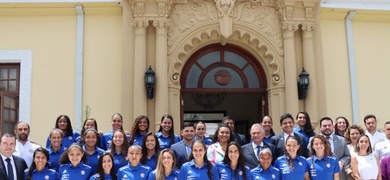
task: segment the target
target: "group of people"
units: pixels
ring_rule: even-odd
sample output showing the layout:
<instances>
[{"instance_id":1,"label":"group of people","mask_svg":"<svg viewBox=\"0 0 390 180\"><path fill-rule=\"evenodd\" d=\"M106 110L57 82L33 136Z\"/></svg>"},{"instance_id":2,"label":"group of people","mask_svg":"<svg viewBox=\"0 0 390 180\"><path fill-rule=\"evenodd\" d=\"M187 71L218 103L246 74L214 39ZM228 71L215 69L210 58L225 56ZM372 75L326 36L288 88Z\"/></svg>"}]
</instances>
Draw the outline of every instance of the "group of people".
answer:
<instances>
[{"instance_id":1,"label":"group of people","mask_svg":"<svg viewBox=\"0 0 390 180\"><path fill-rule=\"evenodd\" d=\"M174 133L173 117L169 115L163 115L160 122L160 127L157 133L149 132L150 123L148 117L142 115L136 118L129 134L123 130L123 116L117 112L111 118L112 130L107 133L99 133L96 119L92 118L85 120L80 133L73 131L69 116L61 115L56 119L55 128L51 130L45 148L34 143L29 140L30 126L25 122L18 122L15 127L15 136L6 133L1 137L0 146L0 152L2 159L0 163L0 179L18 180L27 179L47 179L51 180L60 179L94 180L139 179L157 180L164 179L214 179L260 180L277 179L312 179L316 180L345 179L390 179L390 122L386 122L382 133L376 130L377 121L375 115L367 115L364 119L365 131L358 125L350 125L346 117L338 117L334 121L327 116L319 120L320 133L316 135L307 112L299 112L294 120L293 116L287 113L280 117L280 126L283 131L279 134L275 134L272 128L274 122L270 116L266 116L257 123L251 126L249 139L234 131L234 119L228 116L224 117L212 138L205 136L206 124L201 121L194 123L187 122L182 125L180 133L181 138Z\"/></svg>"}]
</instances>

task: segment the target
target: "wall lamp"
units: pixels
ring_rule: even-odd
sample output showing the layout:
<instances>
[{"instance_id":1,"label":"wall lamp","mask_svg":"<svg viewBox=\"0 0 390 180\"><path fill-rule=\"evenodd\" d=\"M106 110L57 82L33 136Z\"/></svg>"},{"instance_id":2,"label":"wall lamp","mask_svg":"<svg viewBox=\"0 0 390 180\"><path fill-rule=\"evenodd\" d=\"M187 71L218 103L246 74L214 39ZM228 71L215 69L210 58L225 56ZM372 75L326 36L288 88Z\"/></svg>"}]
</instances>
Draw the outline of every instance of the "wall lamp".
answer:
<instances>
[{"instance_id":1,"label":"wall lamp","mask_svg":"<svg viewBox=\"0 0 390 180\"><path fill-rule=\"evenodd\" d=\"M145 73L145 83L147 90L147 95L148 99L153 99L154 95L153 97L153 92L155 84L155 73L151 67L150 65L148 69Z\"/></svg>"},{"instance_id":2,"label":"wall lamp","mask_svg":"<svg viewBox=\"0 0 390 180\"><path fill-rule=\"evenodd\" d=\"M306 72L304 68L303 68L302 72L299 74L298 89L298 96L299 100L301 100L306 99L307 95L307 91L309 86L309 74Z\"/></svg>"}]
</instances>

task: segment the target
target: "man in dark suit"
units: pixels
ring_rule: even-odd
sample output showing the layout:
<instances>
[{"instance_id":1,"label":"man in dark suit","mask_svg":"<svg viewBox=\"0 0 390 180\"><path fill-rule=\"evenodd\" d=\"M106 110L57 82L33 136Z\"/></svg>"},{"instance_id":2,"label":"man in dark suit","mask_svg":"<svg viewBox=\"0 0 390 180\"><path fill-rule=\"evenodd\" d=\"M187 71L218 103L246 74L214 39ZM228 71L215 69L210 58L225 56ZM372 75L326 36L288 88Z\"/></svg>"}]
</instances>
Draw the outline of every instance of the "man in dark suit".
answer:
<instances>
[{"instance_id":1,"label":"man in dark suit","mask_svg":"<svg viewBox=\"0 0 390 180\"><path fill-rule=\"evenodd\" d=\"M6 133L1 137L0 144L0 153L1 157L0 168L0 179L3 180L23 180L24 178L24 172L26 168L27 170L27 165L25 161L21 158L13 155L12 154L15 150L16 143L16 139L13 135Z\"/></svg>"},{"instance_id":2,"label":"man in dark suit","mask_svg":"<svg viewBox=\"0 0 390 180\"><path fill-rule=\"evenodd\" d=\"M236 142L237 142L242 146L246 144L246 139L245 135L237 133L234 132L235 124L234 125L234 120L233 118L229 116L225 116L222 120L222 123L228 125L228 126L231 130L233 132L233 136Z\"/></svg>"},{"instance_id":3,"label":"man in dark suit","mask_svg":"<svg viewBox=\"0 0 390 180\"><path fill-rule=\"evenodd\" d=\"M194 140L195 132L195 127L193 123L187 122L183 125L181 132L182 137L183 139L179 142L176 143L171 146L171 148L174 152L176 157L176 166L180 169L183 164L188 161L189 157L189 156L191 153L192 148L192 144Z\"/></svg>"},{"instance_id":4,"label":"man in dark suit","mask_svg":"<svg viewBox=\"0 0 390 180\"><path fill-rule=\"evenodd\" d=\"M340 180L348 179L348 175L347 175L345 170L344 169L346 166L350 164L351 155L344 138L336 135L333 132L334 128L333 124L333 120L329 117L324 117L320 119L320 127L321 135L325 136L327 139L331 147L331 150L339 160L340 171L339 176L340 176ZM310 147L311 143L309 143L308 147ZM312 138L311 137L309 141L310 142Z\"/></svg>"},{"instance_id":5,"label":"man in dark suit","mask_svg":"<svg viewBox=\"0 0 390 180\"><path fill-rule=\"evenodd\" d=\"M260 124L256 123L257 124L253 124L250 131L252 142L242 146L242 150L245 160L246 165L251 169L252 169L258 166L259 162L258 157L261 150L261 149L268 148L273 152L275 150L275 146L271 144L267 143L263 141L264 135L265 135L263 127ZM274 156L273 158L273 162L275 160Z\"/></svg>"},{"instance_id":6,"label":"man in dark suit","mask_svg":"<svg viewBox=\"0 0 390 180\"><path fill-rule=\"evenodd\" d=\"M275 150L274 155L276 158L281 156L285 154L284 152L285 148L285 144L287 137L292 136L293 136L297 139L300 146L298 150L298 155L306 157L306 158L309 157L306 141L304 136L298 133L293 133L294 123L293 118L291 114L288 113L283 115L280 118L280 125L283 132L279 134L272 137L271 140L271 144L275 145Z\"/></svg>"}]
</instances>

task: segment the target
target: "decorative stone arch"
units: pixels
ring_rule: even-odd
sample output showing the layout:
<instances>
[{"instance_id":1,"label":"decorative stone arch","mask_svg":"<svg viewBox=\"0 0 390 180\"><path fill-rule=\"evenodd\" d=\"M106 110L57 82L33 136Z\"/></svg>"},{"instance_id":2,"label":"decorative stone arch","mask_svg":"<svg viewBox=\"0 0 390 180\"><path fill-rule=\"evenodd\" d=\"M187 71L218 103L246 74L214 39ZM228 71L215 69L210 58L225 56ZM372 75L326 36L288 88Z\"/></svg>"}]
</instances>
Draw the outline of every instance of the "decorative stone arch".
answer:
<instances>
[{"instance_id":1,"label":"decorative stone arch","mask_svg":"<svg viewBox=\"0 0 390 180\"><path fill-rule=\"evenodd\" d=\"M242 47L252 54L259 62L258 63L262 66L266 76L268 84L269 108L269 112L271 116L278 117L281 113L285 111L285 103L283 65L283 55L282 44L279 45L273 38L268 37L266 33L261 32L253 28L254 27L244 23L234 23L232 35L225 42L220 33L218 21L214 20L196 25L182 33L175 41L173 45L169 47L168 53L169 99L169 109L180 109L180 105L182 102L180 100L180 80L182 68L189 58L189 57L201 48L210 44L219 43L223 44L228 43ZM178 118L181 115L176 112L175 114Z\"/></svg>"}]
</instances>

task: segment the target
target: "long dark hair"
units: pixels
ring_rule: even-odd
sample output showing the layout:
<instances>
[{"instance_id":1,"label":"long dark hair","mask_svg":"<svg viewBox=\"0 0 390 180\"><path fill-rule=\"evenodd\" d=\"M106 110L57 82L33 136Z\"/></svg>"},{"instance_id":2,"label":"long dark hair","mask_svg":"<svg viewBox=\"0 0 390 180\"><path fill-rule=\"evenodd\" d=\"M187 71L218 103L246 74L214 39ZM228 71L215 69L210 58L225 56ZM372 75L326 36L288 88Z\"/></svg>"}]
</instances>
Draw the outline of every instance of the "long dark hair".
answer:
<instances>
[{"instance_id":1,"label":"long dark hair","mask_svg":"<svg viewBox=\"0 0 390 180\"><path fill-rule=\"evenodd\" d=\"M47 161L45 165L45 167L48 167L49 158L50 158L48 150L47 150L44 148L40 147L36 149L33 154L33 159L35 159L36 153L39 152L43 153L46 157ZM27 176L27 180L33 180L32 175L33 171L36 170L36 165L34 161L33 161L29 170L28 171Z\"/></svg>"},{"instance_id":2,"label":"long dark hair","mask_svg":"<svg viewBox=\"0 0 390 180\"><path fill-rule=\"evenodd\" d=\"M306 120L305 127L304 127L305 129L304 130L309 137L311 137L315 135L315 133L312 126L309 114L307 112L303 111L299 112L298 112L296 116L296 119L298 119L299 114L303 114L304 115Z\"/></svg>"},{"instance_id":3,"label":"long dark hair","mask_svg":"<svg viewBox=\"0 0 390 180\"><path fill-rule=\"evenodd\" d=\"M135 138L136 134L139 134L139 130L138 125L139 124L141 120L145 118L147 122L147 126L148 126L146 130L147 133L149 130L150 122L148 117L144 115L141 115L137 117L134 122L133 125L130 135L130 140L129 142L130 144L134 143Z\"/></svg>"},{"instance_id":4,"label":"long dark hair","mask_svg":"<svg viewBox=\"0 0 390 180\"><path fill-rule=\"evenodd\" d=\"M207 154L207 149L205 144L203 140L195 140L192 144L192 146L191 153L189 157L189 161L193 160L194 159L193 154L193 148L195 143L200 143L203 147L205 149L205 153L203 157L203 161L206 163L207 167L207 174L210 180L214 179L213 178L213 174L211 173L211 169L213 165L211 163L207 158L206 152Z\"/></svg>"},{"instance_id":5,"label":"long dark hair","mask_svg":"<svg viewBox=\"0 0 390 180\"><path fill-rule=\"evenodd\" d=\"M161 119L160 123L160 127L158 131L158 132L162 132L162 124L161 126L162 121L166 118L171 120L172 122L172 126L170 130L169 131L170 141L170 145L173 145L175 142L174 126L174 121L172 116L168 114L164 114Z\"/></svg>"},{"instance_id":6,"label":"long dark hair","mask_svg":"<svg viewBox=\"0 0 390 180\"><path fill-rule=\"evenodd\" d=\"M331 146L327 139L322 135L317 135L313 136L313 137L310 142L310 152L311 156L316 155L317 155L317 153L314 148L314 139L316 139L316 138L321 140L321 141L324 145L324 155L325 157L329 156L333 156L334 155L331 150Z\"/></svg>"},{"instance_id":7,"label":"long dark hair","mask_svg":"<svg viewBox=\"0 0 390 180\"><path fill-rule=\"evenodd\" d=\"M232 131L227 124L219 124L218 128L217 128L215 133L214 134L212 141L212 143L216 143L219 139L218 140L218 135L221 128L224 127L228 128L229 130L230 135L228 143L232 142L233 141L234 141L233 133Z\"/></svg>"},{"instance_id":8,"label":"long dark hair","mask_svg":"<svg viewBox=\"0 0 390 180\"><path fill-rule=\"evenodd\" d=\"M234 170L234 178L238 174L240 169L241 169L243 177L243 179L247 179L245 164L245 160L241 149L240 144L239 144L235 141L232 142L228 144L227 149L226 149L224 157L223 162L231 167L231 160L228 155L230 147L232 146L236 146L239 152L238 162L237 167L240 167Z\"/></svg>"},{"instance_id":9,"label":"long dark hair","mask_svg":"<svg viewBox=\"0 0 390 180\"><path fill-rule=\"evenodd\" d=\"M100 180L105 180L104 174L103 163L103 159L105 156L109 156L112 162L112 167L110 171L110 175L112 179L113 180L117 180L117 176L115 172L114 161L113 155L109 152L106 152L101 155L100 156L98 161L97 172L99 174L100 178Z\"/></svg>"},{"instance_id":10,"label":"long dark hair","mask_svg":"<svg viewBox=\"0 0 390 180\"><path fill-rule=\"evenodd\" d=\"M346 127L345 132L346 132L350 125L349 122L346 117L340 116L336 118L335 121L335 134L338 135L343 136L344 138L345 134L340 134L340 131L338 127L338 122L337 124L338 119L343 119L345 121L346 125Z\"/></svg>"},{"instance_id":11,"label":"long dark hair","mask_svg":"<svg viewBox=\"0 0 390 180\"><path fill-rule=\"evenodd\" d=\"M73 135L73 130L70 118L68 117L70 116L64 115L59 115L56 120L55 124L55 128L59 128L59 127L58 123L61 118L64 117L66 119L67 123L66 134L64 134L64 136L67 135Z\"/></svg>"},{"instance_id":12,"label":"long dark hair","mask_svg":"<svg viewBox=\"0 0 390 180\"><path fill-rule=\"evenodd\" d=\"M80 143L72 143L62 154L60 160L60 165L66 164L71 162L70 161L70 160L68 156L69 151L74 148L80 149L83 154L81 161L84 161L82 162L87 163L87 154L79 144Z\"/></svg>"},{"instance_id":13,"label":"long dark hair","mask_svg":"<svg viewBox=\"0 0 390 180\"><path fill-rule=\"evenodd\" d=\"M121 146L121 150L122 160L125 160L126 158L129 146L125 132L122 130L117 130L113 133L113 137L111 138L114 138L114 136L116 132L120 132L123 136L123 144ZM111 142L110 149L110 153L113 155L115 151L115 145L113 140Z\"/></svg>"},{"instance_id":14,"label":"long dark hair","mask_svg":"<svg viewBox=\"0 0 390 180\"><path fill-rule=\"evenodd\" d=\"M285 146L284 152L286 157L286 161L287 161L289 167L293 170L295 169L294 165L293 160L288 153L286 148ZM291 139L295 140L299 146L299 142L295 136L290 136L286 138L286 144L287 146L287 141ZM296 153L298 157L299 156L298 153L299 149L298 148Z\"/></svg>"},{"instance_id":15,"label":"long dark hair","mask_svg":"<svg viewBox=\"0 0 390 180\"><path fill-rule=\"evenodd\" d=\"M89 128L90 129L86 129L83 135L84 142L85 144L85 137L86 137L88 132L92 132L96 135L96 139L95 148L99 145L97 144L100 143L99 138L99 134L95 129ZM81 143L80 144L81 146Z\"/></svg>"},{"instance_id":16,"label":"long dark hair","mask_svg":"<svg viewBox=\"0 0 390 180\"><path fill-rule=\"evenodd\" d=\"M151 136L155 139L156 143L155 148L155 152L156 156L154 160L157 162L159 154L160 154L160 145L158 139L152 132L148 132L144 137L143 140L141 148L142 146L142 153L143 155L140 161L141 161L141 163L145 165L148 159L147 157L148 151L147 147L146 146L146 141L147 137Z\"/></svg>"},{"instance_id":17,"label":"long dark hair","mask_svg":"<svg viewBox=\"0 0 390 180\"><path fill-rule=\"evenodd\" d=\"M271 116L266 115L258 122L261 124L262 124L264 117L268 117L270 120L272 124L273 124L273 121ZM271 124L270 135L271 137L275 135L275 133L272 127L274 125L272 125Z\"/></svg>"}]
</instances>

